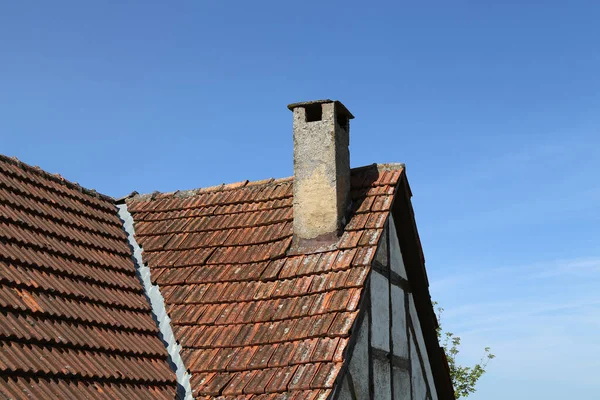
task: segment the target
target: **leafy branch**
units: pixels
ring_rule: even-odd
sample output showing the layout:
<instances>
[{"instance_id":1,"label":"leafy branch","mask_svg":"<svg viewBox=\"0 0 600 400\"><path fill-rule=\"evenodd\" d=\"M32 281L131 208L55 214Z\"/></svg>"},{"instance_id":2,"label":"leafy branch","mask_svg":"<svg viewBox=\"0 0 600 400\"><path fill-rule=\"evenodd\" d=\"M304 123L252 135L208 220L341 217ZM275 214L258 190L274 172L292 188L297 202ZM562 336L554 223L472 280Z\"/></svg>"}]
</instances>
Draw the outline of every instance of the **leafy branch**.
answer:
<instances>
[{"instance_id":1,"label":"leafy branch","mask_svg":"<svg viewBox=\"0 0 600 400\"><path fill-rule=\"evenodd\" d=\"M491 352L489 347L484 348L484 353L479 363L471 367L458 364L456 358L460 351L461 338L450 332L443 332L441 325L441 316L444 310L437 302L433 302L434 307L436 307L436 314L438 321L438 339L446 354L449 366L451 378L453 383L456 399L467 397L476 391L476 385L478 381L485 372L489 361L495 358L495 355Z\"/></svg>"}]
</instances>

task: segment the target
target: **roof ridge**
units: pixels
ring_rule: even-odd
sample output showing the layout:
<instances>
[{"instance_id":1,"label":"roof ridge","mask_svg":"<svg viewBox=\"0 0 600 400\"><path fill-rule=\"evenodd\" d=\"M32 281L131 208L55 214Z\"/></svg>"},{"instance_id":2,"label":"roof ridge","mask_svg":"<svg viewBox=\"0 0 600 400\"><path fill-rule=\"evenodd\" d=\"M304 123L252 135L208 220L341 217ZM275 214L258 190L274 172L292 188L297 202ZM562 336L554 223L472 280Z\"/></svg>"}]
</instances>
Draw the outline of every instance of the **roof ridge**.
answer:
<instances>
[{"instance_id":1,"label":"roof ridge","mask_svg":"<svg viewBox=\"0 0 600 400\"><path fill-rule=\"evenodd\" d=\"M351 168L351 172L357 172L375 168L379 171L393 170L397 170L406 169L405 163L399 163L393 162L391 163L374 163L359 167Z\"/></svg>"},{"instance_id":2,"label":"roof ridge","mask_svg":"<svg viewBox=\"0 0 600 400\"><path fill-rule=\"evenodd\" d=\"M219 185L193 189L169 192L161 192L157 191L150 193L140 194L135 191L129 195L116 200L122 202L126 200L142 201L147 200L155 200L176 197L181 198L190 197L198 194L209 193L222 192L234 190L247 187L267 186L293 182L293 177L286 177L284 178L270 178L261 180L253 181L246 180L227 184L223 183Z\"/></svg>"},{"instance_id":3,"label":"roof ridge","mask_svg":"<svg viewBox=\"0 0 600 400\"><path fill-rule=\"evenodd\" d=\"M390 163L377 163L375 164L380 171L383 170L397 170L406 169L406 167L405 163L401 163L394 162Z\"/></svg>"},{"instance_id":4,"label":"roof ridge","mask_svg":"<svg viewBox=\"0 0 600 400\"><path fill-rule=\"evenodd\" d=\"M33 166L22 161L15 157L11 157L1 154L0 155L0 161L3 161L13 165L25 171L35 173L44 178L48 179L72 189L76 190L84 194L97 198L111 202L114 202L114 198L108 195L103 194L93 189L89 189L82 186L76 182L73 182L65 178L61 175L57 173L53 174L45 170L38 166Z\"/></svg>"},{"instance_id":5,"label":"roof ridge","mask_svg":"<svg viewBox=\"0 0 600 400\"><path fill-rule=\"evenodd\" d=\"M219 185L193 189L172 191L173 192L162 192L156 191L149 193L140 194L136 191L131 192L130 194L120 198L112 199L117 203L123 203L127 201L146 201L163 199L176 197L181 198L189 197L205 193L211 193L228 191L246 187L265 186L280 184L284 183L293 182L293 176L281 178L271 178L253 181L246 180L227 184L223 183ZM380 171L405 169L405 163L375 163L363 166L351 168L351 172L357 172L375 168Z\"/></svg>"}]
</instances>

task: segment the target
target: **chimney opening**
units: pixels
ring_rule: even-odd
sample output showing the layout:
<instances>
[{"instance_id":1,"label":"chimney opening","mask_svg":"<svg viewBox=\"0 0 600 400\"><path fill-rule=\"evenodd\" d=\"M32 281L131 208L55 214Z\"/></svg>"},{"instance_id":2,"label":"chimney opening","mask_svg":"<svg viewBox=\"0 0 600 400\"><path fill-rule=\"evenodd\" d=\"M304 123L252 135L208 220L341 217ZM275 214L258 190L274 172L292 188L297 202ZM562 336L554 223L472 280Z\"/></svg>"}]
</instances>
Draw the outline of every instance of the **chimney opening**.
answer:
<instances>
[{"instance_id":1,"label":"chimney opening","mask_svg":"<svg viewBox=\"0 0 600 400\"><path fill-rule=\"evenodd\" d=\"M348 131L349 124L349 120L347 116L340 113L338 113L336 119L339 126L346 131Z\"/></svg>"},{"instance_id":2,"label":"chimney opening","mask_svg":"<svg viewBox=\"0 0 600 400\"><path fill-rule=\"evenodd\" d=\"M305 106L305 117L306 122L310 122L321 121L322 119L322 108L321 104L310 104Z\"/></svg>"}]
</instances>

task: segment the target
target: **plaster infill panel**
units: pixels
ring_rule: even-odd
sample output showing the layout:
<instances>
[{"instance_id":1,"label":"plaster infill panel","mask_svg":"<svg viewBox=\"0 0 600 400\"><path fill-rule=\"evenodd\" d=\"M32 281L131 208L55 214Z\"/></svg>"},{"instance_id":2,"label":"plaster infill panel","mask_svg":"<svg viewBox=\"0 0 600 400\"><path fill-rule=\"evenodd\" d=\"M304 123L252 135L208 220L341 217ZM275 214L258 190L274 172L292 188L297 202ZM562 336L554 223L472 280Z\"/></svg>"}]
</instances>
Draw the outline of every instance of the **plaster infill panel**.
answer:
<instances>
[{"instance_id":1,"label":"plaster infill panel","mask_svg":"<svg viewBox=\"0 0 600 400\"><path fill-rule=\"evenodd\" d=\"M392 393L391 381L390 362L388 359L373 357L374 395L375 399L387 400L391 399Z\"/></svg>"},{"instance_id":2,"label":"plaster infill panel","mask_svg":"<svg viewBox=\"0 0 600 400\"><path fill-rule=\"evenodd\" d=\"M369 399L369 381L370 383L369 366L369 311L365 309L365 314L362 320L362 322L356 333L357 337L355 345L352 351L351 358L348 370L351 376L357 400L358 399Z\"/></svg>"},{"instance_id":3,"label":"plaster infill panel","mask_svg":"<svg viewBox=\"0 0 600 400\"><path fill-rule=\"evenodd\" d=\"M337 400L355 400L355 395L352 391L352 389L349 383L349 381L350 377L348 373L346 373L340 385L336 390L340 391L339 392L339 396L338 394Z\"/></svg>"},{"instance_id":4,"label":"plaster infill panel","mask_svg":"<svg viewBox=\"0 0 600 400\"><path fill-rule=\"evenodd\" d=\"M405 294L403 290L396 286L392 285L391 288L392 316L392 335L393 351L394 355L407 359L409 355L407 332Z\"/></svg>"},{"instance_id":5,"label":"plaster infill panel","mask_svg":"<svg viewBox=\"0 0 600 400\"><path fill-rule=\"evenodd\" d=\"M371 343L372 347L388 352L390 351L390 334L389 301L389 283L386 277L378 272L373 270L370 277L371 309L372 322L371 323Z\"/></svg>"},{"instance_id":6,"label":"plaster infill panel","mask_svg":"<svg viewBox=\"0 0 600 400\"><path fill-rule=\"evenodd\" d=\"M416 346L416 342L411 332L410 337L411 356L411 361L412 383L411 381L413 396L413 400L427 400L427 386L424 374L419 357Z\"/></svg>"},{"instance_id":7,"label":"plaster infill panel","mask_svg":"<svg viewBox=\"0 0 600 400\"><path fill-rule=\"evenodd\" d=\"M416 339L415 341L418 346L419 351L424 361L425 371L425 377L430 386L430 391L434 400L437 400L436 389L435 391L433 376L431 368L429 364L429 359L427 351L423 337L421 326L418 317L412 294L409 297L409 306L410 316L414 330L416 335Z\"/></svg>"},{"instance_id":8,"label":"plaster infill panel","mask_svg":"<svg viewBox=\"0 0 600 400\"><path fill-rule=\"evenodd\" d=\"M411 383L410 372L406 370L395 367L393 367L393 384L394 400L411 400Z\"/></svg>"},{"instance_id":9,"label":"plaster infill panel","mask_svg":"<svg viewBox=\"0 0 600 400\"><path fill-rule=\"evenodd\" d=\"M374 260L381 265L387 267L389 266L388 247L388 228L386 222L381 238L380 243L378 247L375 255Z\"/></svg>"},{"instance_id":10,"label":"plaster infill panel","mask_svg":"<svg viewBox=\"0 0 600 400\"><path fill-rule=\"evenodd\" d=\"M389 218L388 221L389 236L390 240L389 242L390 252L390 269L404 279L408 279L403 259L402 254L398 240L396 228L394 224L394 218Z\"/></svg>"}]
</instances>

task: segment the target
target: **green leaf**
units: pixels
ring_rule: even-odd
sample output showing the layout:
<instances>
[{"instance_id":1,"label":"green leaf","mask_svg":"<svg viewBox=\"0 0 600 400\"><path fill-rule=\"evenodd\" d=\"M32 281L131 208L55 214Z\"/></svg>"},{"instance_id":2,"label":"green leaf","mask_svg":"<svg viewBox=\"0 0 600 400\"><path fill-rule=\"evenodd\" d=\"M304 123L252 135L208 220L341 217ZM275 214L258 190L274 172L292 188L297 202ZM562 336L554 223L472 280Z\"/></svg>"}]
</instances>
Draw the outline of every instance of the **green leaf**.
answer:
<instances>
[{"instance_id":1,"label":"green leaf","mask_svg":"<svg viewBox=\"0 0 600 400\"><path fill-rule=\"evenodd\" d=\"M491 351L489 347L484 347L484 353L479 363L472 366L464 366L456 364L456 359L460 351L461 338L450 332L444 332L442 328L441 317L444 309L437 304L434 300L433 304L436 314L438 322L438 327L437 331L438 339L445 352L455 392L456 399L467 397L476 391L476 385L479 380L486 372L488 362L496 357Z\"/></svg>"}]
</instances>

